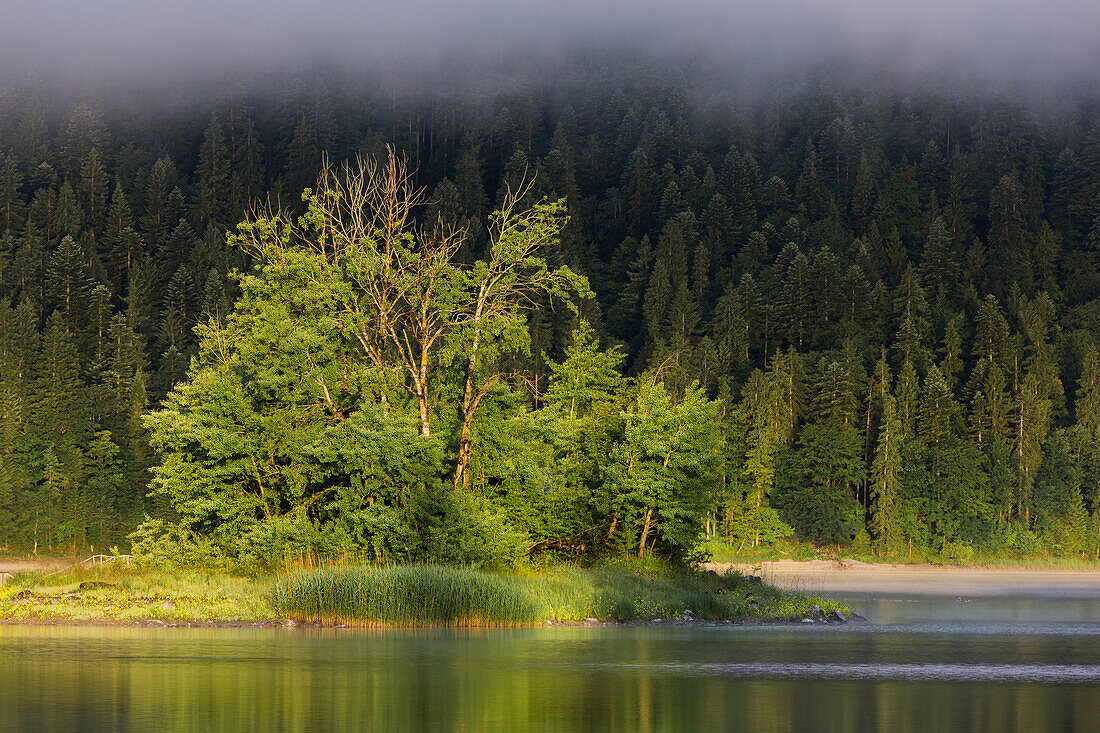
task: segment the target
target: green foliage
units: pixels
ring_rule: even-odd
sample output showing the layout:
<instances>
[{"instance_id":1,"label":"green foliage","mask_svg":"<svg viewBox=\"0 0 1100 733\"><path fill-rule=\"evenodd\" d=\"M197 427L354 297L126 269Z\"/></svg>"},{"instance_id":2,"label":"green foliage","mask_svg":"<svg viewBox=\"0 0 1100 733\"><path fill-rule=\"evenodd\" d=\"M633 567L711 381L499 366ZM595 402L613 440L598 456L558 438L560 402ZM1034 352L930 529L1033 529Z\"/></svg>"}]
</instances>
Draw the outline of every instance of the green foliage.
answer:
<instances>
[{"instance_id":1,"label":"green foliage","mask_svg":"<svg viewBox=\"0 0 1100 733\"><path fill-rule=\"evenodd\" d=\"M687 389L681 400L674 400L663 384L643 377L634 390L622 414L624 429L622 438L613 448L606 467L612 496L611 501L620 536L636 547L639 558L659 545L663 553L678 559L689 559L700 538L703 515L716 499L719 488L718 475L721 436L715 421L717 404L706 399L701 388L694 386Z\"/></svg>"},{"instance_id":2,"label":"green foliage","mask_svg":"<svg viewBox=\"0 0 1100 733\"><path fill-rule=\"evenodd\" d=\"M899 496L901 488L902 459L904 448L904 429L898 417L894 397L888 396L885 401L877 446L869 477L874 500L872 523L875 535L876 548L889 553L895 551L901 545L901 532L899 524Z\"/></svg>"},{"instance_id":3,"label":"green foliage","mask_svg":"<svg viewBox=\"0 0 1100 733\"><path fill-rule=\"evenodd\" d=\"M723 522L723 530L728 540L739 547L773 546L780 540L792 535L794 531L791 526L781 520L776 510L769 506L757 506L752 503L751 497L747 497L743 503L739 503L732 499L727 500Z\"/></svg>"},{"instance_id":4,"label":"green foliage","mask_svg":"<svg viewBox=\"0 0 1100 733\"><path fill-rule=\"evenodd\" d=\"M807 426L799 438L796 449L786 458L779 475L779 486L775 500L783 518L802 536L824 543L850 543L862 527L862 511L854 496L854 487L863 480L865 470L860 455L862 448L860 437L854 427L834 419L827 419Z\"/></svg>"},{"instance_id":5,"label":"green foliage","mask_svg":"<svg viewBox=\"0 0 1100 733\"><path fill-rule=\"evenodd\" d=\"M1028 99L963 94L944 81L924 88L862 87L826 70L812 87L762 97L731 91L704 72L603 57L577 60L567 75L516 78L518 96L408 95L347 77L310 84L182 100L170 111L115 90L91 90L79 100L30 84L0 89L0 546L15 552L61 552L120 542L149 512L216 554L272 565L285 553L355 553L386 560L469 557L471 562L511 565L524 556L693 555L702 531L750 547L777 542L789 525L800 538L871 544L875 552L930 557L959 542L981 552L1089 554L1100 552L1100 387L1095 346L1100 336L1096 145L1081 112L1097 107L1092 91L1061 90L1038 111ZM387 208L385 197L363 200L370 180L343 180L339 160L356 151L383 156L389 143L421 166L393 188L408 202L422 200L412 181L436 193L425 206ZM671 414L693 402L715 404L692 415L714 429L679 437ZM225 236L258 203L280 210ZM668 449L643 423L666 420ZM320 166L323 181L298 200Z\"/></svg>"},{"instance_id":6,"label":"green foliage","mask_svg":"<svg viewBox=\"0 0 1100 733\"><path fill-rule=\"evenodd\" d=\"M162 519L146 516L145 520L129 536L131 543L131 552L139 566L170 568L218 569L227 567L228 563L224 551L209 539L191 532L187 527L168 523Z\"/></svg>"},{"instance_id":7,"label":"green foliage","mask_svg":"<svg viewBox=\"0 0 1100 733\"><path fill-rule=\"evenodd\" d=\"M967 544L959 542L960 543L946 542L941 549L940 556L944 561L956 564L966 564L972 561L974 554L973 547Z\"/></svg>"},{"instance_id":8,"label":"green foliage","mask_svg":"<svg viewBox=\"0 0 1100 733\"><path fill-rule=\"evenodd\" d=\"M519 310L520 298L538 290L563 294L562 286L584 284L564 271L551 272L535 250L553 242L558 207L541 203L528 213L500 212L491 257L465 270L448 261L457 249L448 241L417 240L407 222L382 219L383 211L346 207L413 206L416 201L373 181L373 167L326 180L332 186L306 198L310 209L296 222L265 218L241 225L240 241L260 259L260 267L240 278L242 297L224 323L213 322L199 329L200 351L188 378L167 396L163 408L148 417L152 445L164 458L155 469L154 486L177 510L182 542L193 533L237 562L276 566L282 557L364 552L375 560L478 564L484 567L513 565L525 555L527 535L509 524L501 508L467 488L474 417L485 414L491 395L510 392L495 370L506 354L526 349L527 330ZM432 418L446 426L456 407L461 417L449 426L460 443L456 468L446 432L431 431ZM587 413L595 399L589 390L570 397L573 407ZM382 229L359 230L356 215L372 217ZM615 356L609 356L610 373L594 387L613 385ZM405 185L391 157L390 183ZM583 332L577 342L600 360Z\"/></svg>"}]
</instances>

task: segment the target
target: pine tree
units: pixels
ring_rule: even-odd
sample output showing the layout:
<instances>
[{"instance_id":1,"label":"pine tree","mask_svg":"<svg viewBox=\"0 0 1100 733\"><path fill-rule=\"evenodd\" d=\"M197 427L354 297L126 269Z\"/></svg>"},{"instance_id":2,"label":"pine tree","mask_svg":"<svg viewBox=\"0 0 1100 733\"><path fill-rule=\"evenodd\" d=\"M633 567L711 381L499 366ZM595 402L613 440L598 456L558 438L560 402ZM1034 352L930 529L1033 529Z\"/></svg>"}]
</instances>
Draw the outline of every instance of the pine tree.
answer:
<instances>
[{"instance_id":1,"label":"pine tree","mask_svg":"<svg viewBox=\"0 0 1100 733\"><path fill-rule=\"evenodd\" d=\"M7 297L14 291L17 280L15 275L14 260L18 250L19 244L11 232L5 232L0 237L0 297Z\"/></svg>"},{"instance_id":2,"label":"pine tree","mask_svg":"<svg viewBox=\"0 0 1100 733\"><path fill-rule=\"evenodd\" d=\"M36 308L44 301L45 269L47 247L45 238L33 220L28 220L18 249L14 258L13 279L18 286L22 298L34 301Z\"/></svg>"},{"instance_id":3,"label":"pine tree","mask_svg":"<svg viewBox=\"0 0 1100 733\"><path fill-rule=\"evenodd\" d=\"M56 221L60 236L78 237L84 224L84 212L77 201L75 192L70 182L66 180L59 189L57 201Z\"/></svg>"},{"instance_id":4,"label":"pine tree","mask_svg":"<svg viewBox=\"0 0 1100 733\"><path fill-rule=\"evenodd\" d=\"M487 212L488 198L485 192L480 154L480 147L475 141L471 140L465 142L456 162L455 169L455 183L458 193L460 209L464 218L472 222L482 222Z\"/></svg>"},{"instance_id":5,"label":"pine tree","mask_svg":"<svg viewBox=\"0 0 1100 733\"><path fill-rule=\"evenodd\" d=\"M918 409L917 436L927 445L934 445L946 439L953 434L958 416L958 409L947 381L937 366L931 365L924 381L920 405Z\"/></svg>"},{"instance_id":6,"label":"pine tree","mask_svg":"<svg viewBox=\"0 0 1100 733\"><path fill-rule=\"evenodd\" d=\"M731 226L732 212L726 201L721 195L716 193L710 199L704 211L700 222L703 235L703 246L707 249L710 260L716 267L720 268L726 264L732 252L736 252L744 236L741 231L734 231Z\"/></svg>"},{"instance_id":7,"label":"pine tree","mask_svg":"<svg viewBox=\"0 0 1100 733\"><path fill-rule=\"evenodd\" d=\"M104 150L107 142L107 130L100 110L95 106L83 101L71 110L62 124L57 143L59 168L62 174L70 178L76 178L79 174L84 160L89 151L93 149Z\"/></svg>"},{"instance_id":8,"label":"pine tree","mask_svg":"<svg viewBox=\"0 0 1100 733\"><path fill-rule=\"evenodd\" d=\"M958 265L946 224L942 217L937 216L932 222L925 244L919 272L920 280L933 312L942 316L947 310L953 301L959 276Z\"/></svg>"},{"instance_id":9,"label":"pine tree","mask_svg":"<svg viewBox=\"0 0 1100 733\"><path fill-rule=\"evenodd\" d=\"M621 328L616 328L615 333L625 339L634 340L638 339L642 330L643 304L653 266L653 253L649 238L645 236L640 243L628 236L619 247L619 261L623 262L626 269L626 280L619 291L617 300L609 310L609 321L613 328L617 323Z\"/></svg>"},{"instance_id":10,"label":"pine tree","mask_svg":"<svg viewBox=\"0 0 1100 733\"><path fill-rule=\"evenodd\" d=\"M28 212L28 222L33 221L39 228L46 243L52 245L58 236L57 225L57 193L51 182L50 186L38 188L33 197Z\"/></svg>"},{"instance_id":11,"label":"pine tree","mask_svg":"<svg viewBox=\"0 0 1100 733\"><path fill-rule=\"evenodd\" d=\"M941 358L939 369L951 393L955 395L960 383L959 379L964 366L962 355L963 347L963 340L961 332L961 317L957 316L948 320L940 352Z\"/></svg>"},{"instance_id":12,"label":"pine tree","mask_svg":"<svg viewBox=\"0 0 1100 733\"><path fill-rule=\"evenodd\" d=\"M742 391L742 402L734 409L733 422L743 437L735 442L733 448L740 471L733 477L736 495L730 498L725 511L726 532L736 538L755 546L765 537L784 526L770 506L769 497L774 493L777 464L782 452L788 448L793 437L794 429L790 422L791 414L786 404L786 387L778 371L765 375L756 369L747 381Z\"/></svg>"},{"instance_id":13,"label":"pine tree","mask_svg":"<svg viewBox=\"0 0 1100 733\"><path fill-rule=\"evenodd\" d=\"M78 188L78 197L87 216L89 232L93 239L103 227L107 216L108 198L108 175L106 165L98 148L92 147L85 155L81 163Z\"/></svg>"},{"instance_id":14,"label":"pine tree","mask_svg":"<svg viewBox=\"0 0 1100 733\"><path fill-rule=\"evenodd\" d=\"M800 350L805 347L816 323L817 314L813 312L811 267L808 259L800 252L795 255L786 271L779 300L781 322L785 324L786 336L790 344Z\"/></svg>"},{"instance_id":15,"label":"pine tree","mask_svg":"<svg viewBox=\"0 0 1100 733\"><path fill-rule=\"evenodd\" d=\"M805 425L799 435L795 453L780 474L775 502L782 518L803 536L819 542L850 544L863 529L863 510L855 500L855 490L866 478L866 467L862 458L863 442L856 428L829 416Z\"/></svg>"},{"instance_id":16,"label":"pine tree","mask_svg":"<svg viewBox=\"0 0 1100 733\"><path fill-rule=\"evenodd\" d=\"M1083 176L1080 162L1075 152L1070 148L1064 148L1055 160L1051 194L1048 198L1050 222L1060 230L1071 236L1078 235L1082 221L1081 215L1087 206L1080 183Z\"/></svg>"},{"instance_id":17,"label":"pine tree","mask_svg":"<svg viewBox=\"0 0 1100 733\"><path fill-rule=\"evenodd\" d=\"M867 226L875 206L877 179L866 151L862 151L860 163L856 173L851 206L853 216L862 226Z\"/></svg>"},{"instance_id":18,"label":"pine tree","mask_svg":"<svg viewBox=\"0 0 1100 733\"><path fill-rule=\"evenodd\" d=\"M1100 361L1095 344L1090 343L1083 358L1081 372L1077 384L1075 407L1076 420L1070 437L1076 462L1079 468L1081 493L1094 525L1100 517Z\"/></svg>"},{"instance_id":19,"label":"pine tree","mask_svg":"<svg viewBox=\"0 0 1100 733\"><path fill-rule=\"evenodd\" d=\"M876 550L888 554L896 551L901 547L902 535L898 520L901 485L904 427L898 415L894 398L888 395L883 404L883 411L877 445L870 471L870 478L873 496L872 525Z\"/></svg>"},{"instance_id":20,"label":"pine tree","mask_svg":"<svg viewBox=\"0 0 1100 733\"><path fill-rule=\"evenodd\" d=\"M198 177L196 219L201 227L211 225L223 230L228 229L232 223L229 211L230 199L230 159L224 128L215 115L213 116L205 132L196 173ZM319 154L313 157L313 165L317 165ZM301 161L304 169L306 161Z\"/></svg>"},{"instance_id":21,"label":"pine tree","mask_svg":"<svg viewBox=\"0 0 1100 733\"><path fill-rule=\"evenodd\" d=\"M1090 343L1083 357L1081 371L1077 383L1077 390L1075 409L1077 431L1084 440L1100 441L1100 358L1094 343Z\"/></svg>"},{"instance_id":22,"label":"pine tree","mask_svg":"<svg viewBox=\"0 0 1100 733\"><path fill-rule=\"evenodd\" d=\"M142 229L149 247L159 247L173 224L170 218L169 199L175 183L176 172L170 158L164 157L156 161L150 171L144 192L145 206L142 222Z\"/></svg>"},{"instance_id":23,"label":"pine tree","mask_svg":"<svg viewBox=\"0 0 1100 733\"><path fill-rule=\"evenodd\" d=\"M0 230L5 233L17 233L25 220L25 207L22 195L23 178L18 159L11 153L2 156L2 164L0 164Z\"/></svg>"},{"instance_id":24,"label":"pine tree","mask_svg":"<svg viewBox=\"0 0 1100 733\"><path fill-rule=\"evenodd\" d=\"M1034 484L1043 459L1043 448L1049 433L1056 403L1062 397L1062 385L1049 341L1051 334L1052 305L1044 293L1039 293L1034 300L1024 306L1022 315L1024 331L1029 342L1022 381L1018 385L1014 409L1015 450L1019 463L1019 491L1018 502L1026 521L1030 521Z\"/></svg>"},{"instance_id":25,"label":"pine tree","mask_svg":"<svg viewBox=\"0 0 1100 733\"><path fill-rule=\"evenodd\" d=\"M846 425L856 425L856 414L858 410L858 401L856 397L856 386L851 374L844 364L834 361L827 362L822 360L820 371L815 384L812 411L819 418L827 418Z\"/></svg>"},{"instance_id":26,"label":"pine tree","mask_svg":"<svg viewBox=\"0 0 1100 733\"><path fill-rule=\"evenodd\" d=\"M95 545L105 547L119 536L118 529L126 519L135 516L142 503L142 495L133 491L128 492L124 466L121 459L119 447L114 443L110 432L100 430L91 437L85 456L85 480L79 490L84 499L79 520L85 529L88 539Z\"/></svg>"},{"instance_id":27,"label":"pine tree","mask_svg":"<svg viewBox=\"0 0 1100 733\"><path fill-rule=\"evenodd\" d=\"M625 217L629 234L637 238L644 236L649 230L651 225L654 199L656 195L657 180L648 156L639 148L630 156L620 184L626 203Z\"/></svg>"},{"instance_id":28,"label":"pine tree","mask_svg":"<svg viewBox=\"0 0 1100 733\"><path fill-rule=\"evenodd\" d=\"M988 246L997 256L990 262L994 274L996 291L1002 295L1006 293L1012 283L1018 283L1025 293L1032 293L1034 278L1031 259L1031 252L1034 235L1025 216L1024 192L1018 179L1012 175L1004 175L990 194L990 227Z\"/></svg>"},{"instance_id":29,"label":"pine tree","mask_svg":"<svg viewBox=\"0 0 1100 733\"><path fill-rule=\"evenodd\" d=\"M621 376L618 370L624 356L617 348L601 351L593 330L586 320L581 319L572 335L572 341L567 351L565 360L559 364L550 361L551 379L545 398L547 406L558 410L572 420L587 416L602 404L612 400L621 383Z\"/></svg>"},{"instance_id":30,"label":"pine tree","mask_svg":"<svg viewBox=\"0 0 1100 733\"><path fill-rule=\"evenodd\" d=\"M116 293L121 292L136 258L140 255L141 243L135 229L131 210L122 186L119 182L114 189L104 232L104 253L102 258L107 267Z\"/></svg>"},{"instance_id":31,"label":"pine tree","mask_svg":"<svg viewBox=\"0 0 1100 733\"><path fill-rule=\"evenodd\" d=\"M71 335L83 327L88 294L92 288L93 280L88 274L85 255L70 235L66 236L61 242L58 248L50 256L46 272L46 279L49 302L61 315L66 329Z\"/></svg>"},{"instance_id":32,"label":"pine tree","mask_svg":"<svg viewBox=\"0 0 1100 733\"><path fill-rule=\"evenodd\" d=\"M972 375L972 384L976 384L985 378L986 371L996 365L1003 371L1009 368L1009 326L994 296L988 294L982 302L976 315L972 354L975 361Z\"/></svg>"},{"instance_id":33,"label":"pine tree","mask_svg":"<svg viewBox=\"0 0 1100 733\"><path fill-rule=\"evenodd\" d=\"M721 373L726 376L731 376L736 368L750 363L750 350L754 345L754 336L759 335L760 323L760 296L759 289L751 275L745 274L736 286L732 283L728 284L722 296L718 299L711 323L712 329L712 340L716 347L719 362L722 366Z\"/></svg>"},{"instance_id":34,"label":"pine tree","mask_svg":"<svg viewBox=\"0 0 1100 733\"><path fill-rule=\"evenodd\" d=\"M228 185L230 214L248 212L261 197L264 180L264 147L260 140L254 117L254 109L246 104L239 94L227 100L219 114L224 123L230 170Z\"/></svg>"},{"instance_id":35,"label":"pine tree","mask_svg":"<svg viewBox=\"0 0 1100 733\"><path fill-rule=\"evenodd\" d=\"M838 259L831 249L825 246L814 255L811 270L812 285L810 291L812 310L816 317L813 342L818 343L834 343L839 340L839 331L845 310L845 303L842 272Z\"/></svg>"}]
</instances>

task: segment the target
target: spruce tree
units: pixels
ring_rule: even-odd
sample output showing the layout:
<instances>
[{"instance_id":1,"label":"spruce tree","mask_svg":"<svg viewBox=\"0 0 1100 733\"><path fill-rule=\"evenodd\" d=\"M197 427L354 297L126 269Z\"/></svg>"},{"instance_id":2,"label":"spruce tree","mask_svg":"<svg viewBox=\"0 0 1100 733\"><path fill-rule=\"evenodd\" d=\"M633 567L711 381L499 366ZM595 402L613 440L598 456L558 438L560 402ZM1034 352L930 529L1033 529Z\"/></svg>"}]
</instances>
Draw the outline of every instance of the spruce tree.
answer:
<instances>
[{"instance_id":1,"label":"spruce tree","mask_svg":"<svg viewBox=\"0 0 1100 733\"><path fill-rule=\"evenodd\" d=\"M883 404L883 410L876 449L870 471L870 480L873 496L872 525L875 547L879 552L890 553L897 551L901 545L901 529L898 522L898 508L902 470L902 447L905 429L898 415L894 398L888 395Z\"/></svg>"}]
</instances>

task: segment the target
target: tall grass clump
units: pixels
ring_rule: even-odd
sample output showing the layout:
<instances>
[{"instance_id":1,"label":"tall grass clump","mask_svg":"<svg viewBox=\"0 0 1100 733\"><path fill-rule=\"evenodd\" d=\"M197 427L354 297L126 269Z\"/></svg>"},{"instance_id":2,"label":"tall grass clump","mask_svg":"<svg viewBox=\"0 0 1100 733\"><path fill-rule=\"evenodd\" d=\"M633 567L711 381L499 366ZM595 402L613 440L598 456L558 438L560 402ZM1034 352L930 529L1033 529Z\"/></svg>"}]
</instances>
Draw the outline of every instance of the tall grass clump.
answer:
<instances>
[{"instance_id":1,"label":"tall grass clump","mask_svg":"<svg viewBox=\"0 0 1100 733\"><path fill-rule=\"evenodd\" d=\"M398 566L329 568L303 573L278 582L274 590L273 605L277 612L303 621L364 626L521 626L548 620L564 623L594 619L623 622L655 619L694 618L702 620L775 619L799 618L817 603L827 612L834 607L847 613L848 609L826 599L781 590L731 574L724 577L695 573L673 578L649 577L610 567L590 569L564 566L532 575L498 575L466 567L430 565L406 565Z\"/></svg>"},{"instance_id":2,"label":"tall grass clump","mask_svg":"<svg viewBox=\"0 0 1100 733\"><path fill-rule=\"evenodd\" d=\"M305 620L369 626L517 626L533 623L545 617L545 606L534 598L523 579L490 574L473 568L430 565L401 565L378 567L354 567L323 569L295 576L277 583L274 592L273 605L282 613Z\"/></svg>"}]
</instances>

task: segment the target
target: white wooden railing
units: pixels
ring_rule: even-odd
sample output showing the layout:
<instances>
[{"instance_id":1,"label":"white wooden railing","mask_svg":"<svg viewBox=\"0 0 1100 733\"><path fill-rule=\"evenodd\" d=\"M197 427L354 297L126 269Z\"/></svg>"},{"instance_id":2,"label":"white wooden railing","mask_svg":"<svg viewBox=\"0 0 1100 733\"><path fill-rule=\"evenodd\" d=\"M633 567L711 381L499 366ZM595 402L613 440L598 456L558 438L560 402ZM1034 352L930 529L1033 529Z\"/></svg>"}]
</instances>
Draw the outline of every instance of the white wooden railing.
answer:
<instances>
[{"instance_id":1,"label":"white wooden railing","mask_svg":"<svg viewBox=\"0 0 1100 733\"><path fill-rule=\"evenodd\" d=\"M127 566L131 566L133 559L133 555L125 554L115 555L95 554L79 562L48 574L44 577L48 577L59 574L80 565L94 567L100 566L112 562L119 562Z\"/></svg>"}]
</instances>

